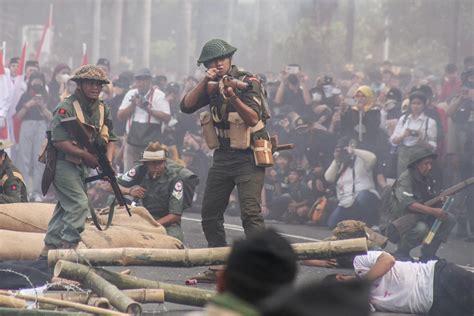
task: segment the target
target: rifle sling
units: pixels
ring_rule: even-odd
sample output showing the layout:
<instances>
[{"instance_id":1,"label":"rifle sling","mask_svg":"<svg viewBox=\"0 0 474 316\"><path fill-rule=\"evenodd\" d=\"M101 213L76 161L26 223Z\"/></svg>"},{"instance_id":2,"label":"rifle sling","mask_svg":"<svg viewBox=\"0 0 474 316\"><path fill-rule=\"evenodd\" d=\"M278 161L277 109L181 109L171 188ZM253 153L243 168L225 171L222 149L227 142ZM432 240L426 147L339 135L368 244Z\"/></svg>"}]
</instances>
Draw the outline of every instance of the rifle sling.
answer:
<instances>
[{"instance_id":1,"label":"rifle sling","mask_svg":"<svg viewBox=\"0 0 474 316\"><path fill-rule=\"evenodd\" d=\"M114 198L109 208L109 212L107 222L105 228L102 227L99 222L96 214L94 209L90 203L89 204L90 211L93 223L99 231L104 231L108 229L111 226L113 219L115 209L116 199Z\"/></svg>"}]
</instances>

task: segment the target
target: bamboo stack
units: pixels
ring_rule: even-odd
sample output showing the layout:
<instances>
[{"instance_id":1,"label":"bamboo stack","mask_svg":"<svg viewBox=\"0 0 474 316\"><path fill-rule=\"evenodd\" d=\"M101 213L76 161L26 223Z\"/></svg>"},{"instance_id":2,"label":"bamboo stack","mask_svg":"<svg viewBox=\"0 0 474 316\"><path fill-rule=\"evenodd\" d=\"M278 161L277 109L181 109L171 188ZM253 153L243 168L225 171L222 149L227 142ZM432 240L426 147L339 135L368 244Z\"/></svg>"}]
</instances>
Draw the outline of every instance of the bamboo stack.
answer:
<instances>
[{"instance_id":1,"label":"bamboo stack","mask_svg":"<svg viewBox=\"0 0 474 316\"><path fill-rule=\"evenodd\" d=\"M231 247L222 247L218 248L186 249L159 249L131 248L97 249L57 250L50 250L48 254L48 262L50 266L61 260L107 266L113 265L160 266L185 267L197 266L220 265L225 263L231 250ZM292 245L297 256L298 260L317 259L328 259L347 254L357 254L366 253L368 249L366 238L358 238L344 240L328 241L305 243L296 243Z\"/></svg>"}]
</instances>

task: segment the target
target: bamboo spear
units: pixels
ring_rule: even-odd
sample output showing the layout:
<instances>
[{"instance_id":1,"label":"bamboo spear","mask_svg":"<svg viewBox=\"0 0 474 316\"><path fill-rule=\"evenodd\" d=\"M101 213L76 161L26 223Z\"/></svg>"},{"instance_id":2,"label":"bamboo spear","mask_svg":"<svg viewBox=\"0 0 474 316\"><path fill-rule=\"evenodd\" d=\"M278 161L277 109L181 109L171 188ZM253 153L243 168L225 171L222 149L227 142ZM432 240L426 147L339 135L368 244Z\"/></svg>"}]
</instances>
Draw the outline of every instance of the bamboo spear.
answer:
<instances>
[{"instance_id":1,"label":"bamboo spear","mask_svg":"<svg viewBox=\"0 0 474 316\"><path fill-rule=\"evenodd\" d=\"M101 296L106 297L112 305L120 311L135 315L141 314L142 309L140 304L135 302L124 294L114 286L95 273L92 268L79 264L78 264L61 260L56 263L54 270L54 276L79 281L98 295Z\"/></svg>"},{"instance_id":2,"label":"bamboo spear","mask_svg":"<svg viewBox=\"0 0 474 316\"><path fill-rule=\"evenodd\" d=\"M45 303L52 304L57 306L66 307L77 309L83 311L101 315L115 315L128 316L122 313L110 310L100 308L86 305L73 302L65 301L39 296L30 295L17 293L12 293L5 291L0 291L0 295L4 295L13 296L17 298L26 300L31 301L37 301L41 303ZM3 313L0 315L4 315Z\"/></svg>"},{"instance_id":3,"label":"bamboo spear","mask_svg":"<svg viewBox=\"0 0 474 316\"><path fill-rule=\"evenodd\" d=\"M158 288L164 290L164 299L165 301L179 304L203 307L216 293L213 291L207 290L165 283L157 281L139 278L134 276L125 275L107 270L102 268L96 268L95 272L102 277L115 285L120 289L138 289L143 288L154 289Z\"/></svg>"},{"instance_id":4,"label":"bamboo spear","mask_svg":"<svg viewBox=\"0 0 474 316\"><path fill-rule=\"evenodd\" d=\"M143 289L135 289L123 290L122 292L127 296L133 300L140 303L164 303L164 289ZM55 291L51 292L45 293L45 297L71 301L79 303L98 306L90 303L92 299L99 299L93 293L87 292L73 292Z\"/></svg>"},{"instance_id":5,"label":"bamboo spear","mask_svg":"<svg viewBox=\"0 0 474 316\"><path fill-rule=\"evenodd\" d=\"M54 250L50 250L48 254L48 262L50 266L55 264L59 260L64 260L83 263L87 262L94 265L125 265L152 266L176 266L183 267L217 265L224 264L231 250L231 247L221 247L217 248L185 249L166 249L132 248L98 249ZM296 243L292 245L299 260L316 259L327 259L346 254L367 253L367 243L366 238L357 238L344 240L314 242L308 243Z\"/></svg>"},{"instance_id":6,"label":"bamboo spear","mask_svg":"<svg viewBox=\"0 0 474 316\"><path fill-rule=\"evenodd\" d=\"M25 300L17 298L10 296L4 295L0 295L0 306L7 307L9 307L19 309L23 309L27 307L27 303Z\"/></svg>"}]
</instances>

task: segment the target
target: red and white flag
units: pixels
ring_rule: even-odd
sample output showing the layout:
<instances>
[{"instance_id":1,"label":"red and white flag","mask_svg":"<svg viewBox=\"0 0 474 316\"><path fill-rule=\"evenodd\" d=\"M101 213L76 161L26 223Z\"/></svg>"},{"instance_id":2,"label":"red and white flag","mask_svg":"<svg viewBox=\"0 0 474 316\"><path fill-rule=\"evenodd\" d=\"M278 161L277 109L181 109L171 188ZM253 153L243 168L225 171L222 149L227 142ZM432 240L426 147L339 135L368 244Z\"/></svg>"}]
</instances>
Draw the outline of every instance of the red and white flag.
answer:
<instances>
[{"instance_id":1,"label":"red and white flag","mask_svg":"<svg viewBox=\"0 0 474 316\"><path fill-rule=\"evenodd\" d=\"M0 75L4 75L5 73L4 65L5 59L4 55L6 43L4 41L0 50Z\"/></svg>"},{"instance_id":2,"label":"red and white flag","mask_svg":"<svg viewBox=\"0 0 474 316\"><path fill-rule=\"evenodd\" d=\"M50 7L48 19L45 25L44 26L42 36L36 52L36 57L35 59L39 62L42 57L45 56L47 57L50 54L53 35L53 6L51 3Z\"/></svg>"},{"instance_id":3,"label":"red and white flag","mask_svg":"<svg viewBox=\"0 0 474 316\"><path fill-rule=\"evenodd\" d=\"M81 66L89 64L87 52L87 47L86 43L83 43L83 49L82 62Z\"/></svg>"},{"instance_id":4,"label":"red and white flag","mask_svg":"<svg viewBox=\"0 0 474 316\"><path fill-rule=\"evenodd\" d=\"M21 53L19 62L19 66L18 66L16 75L18 76L22 76L24 73L24 68L26 60L26 51L27 45L26 41L23 45Z\"/></svg>"}]
</instances>

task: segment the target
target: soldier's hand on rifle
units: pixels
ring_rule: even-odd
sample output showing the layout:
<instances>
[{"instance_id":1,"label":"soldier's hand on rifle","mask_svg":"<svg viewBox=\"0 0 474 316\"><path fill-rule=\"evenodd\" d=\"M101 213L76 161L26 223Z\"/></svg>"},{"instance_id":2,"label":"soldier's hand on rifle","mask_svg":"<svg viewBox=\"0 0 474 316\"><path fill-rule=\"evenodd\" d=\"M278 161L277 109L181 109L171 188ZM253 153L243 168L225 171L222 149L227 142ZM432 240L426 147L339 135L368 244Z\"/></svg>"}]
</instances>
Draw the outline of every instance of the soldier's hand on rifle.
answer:
<instances>
[{"instance_id":1,"label":"soldier's hand on rifle","mask_svg":"<svg viewBox=\"0 0 474 316\"><path fill-rule=\"evenodd\" d=\"M90 168L97 168L99 165L98 160L96 156L84 150L82 155L81 157L84 161L86 165Z\"/></svg>"},{"instance_id":2,"label":"soldier's hand on rifle","mask_svg":"<svg viewBox=\"0 0 474 316\"><path fill-rule=\"evenodd\" d=\"M218 71L217 68L209 68L206 72L206 79L209 81L216 81L217 79L217 75Z\"/></svg>"},{"instance_id":3,"label":"soldier's hand on rifle","mask_svg":"<svg viewBox=\"0 0 474 316\"><path fill-rule=\"evenodd\" d=\"M441 208L433 208L433 210L432 215L436 217L436 218L442 220L440 221L444 221L447 218L448 214L447 212L443 211L443 209Z\"/></svg>"},{"instance_id":4,"label":"soldier's hand on rifle","mask_svg":"<svg viewBox=\"0 0 474 316\"><path fill-rule=\"evenodd\" d=\"M133 197L136 198L142 199L144 197L146 190L146 189L138 185L131 187L128 194Z\"/></svg>"},{"instance_id":5,"label":"soldier's hand on rifle","mask_svg":"<svg viewBox=\"0 0 474 316\"><path fill-rule=\"evenodd\" d=\"M234 96L235 94L234 89L232 87L228 86L223 89L223 91L224 95L228 98L230 98Z\"/></svg>"}]
</instances>

